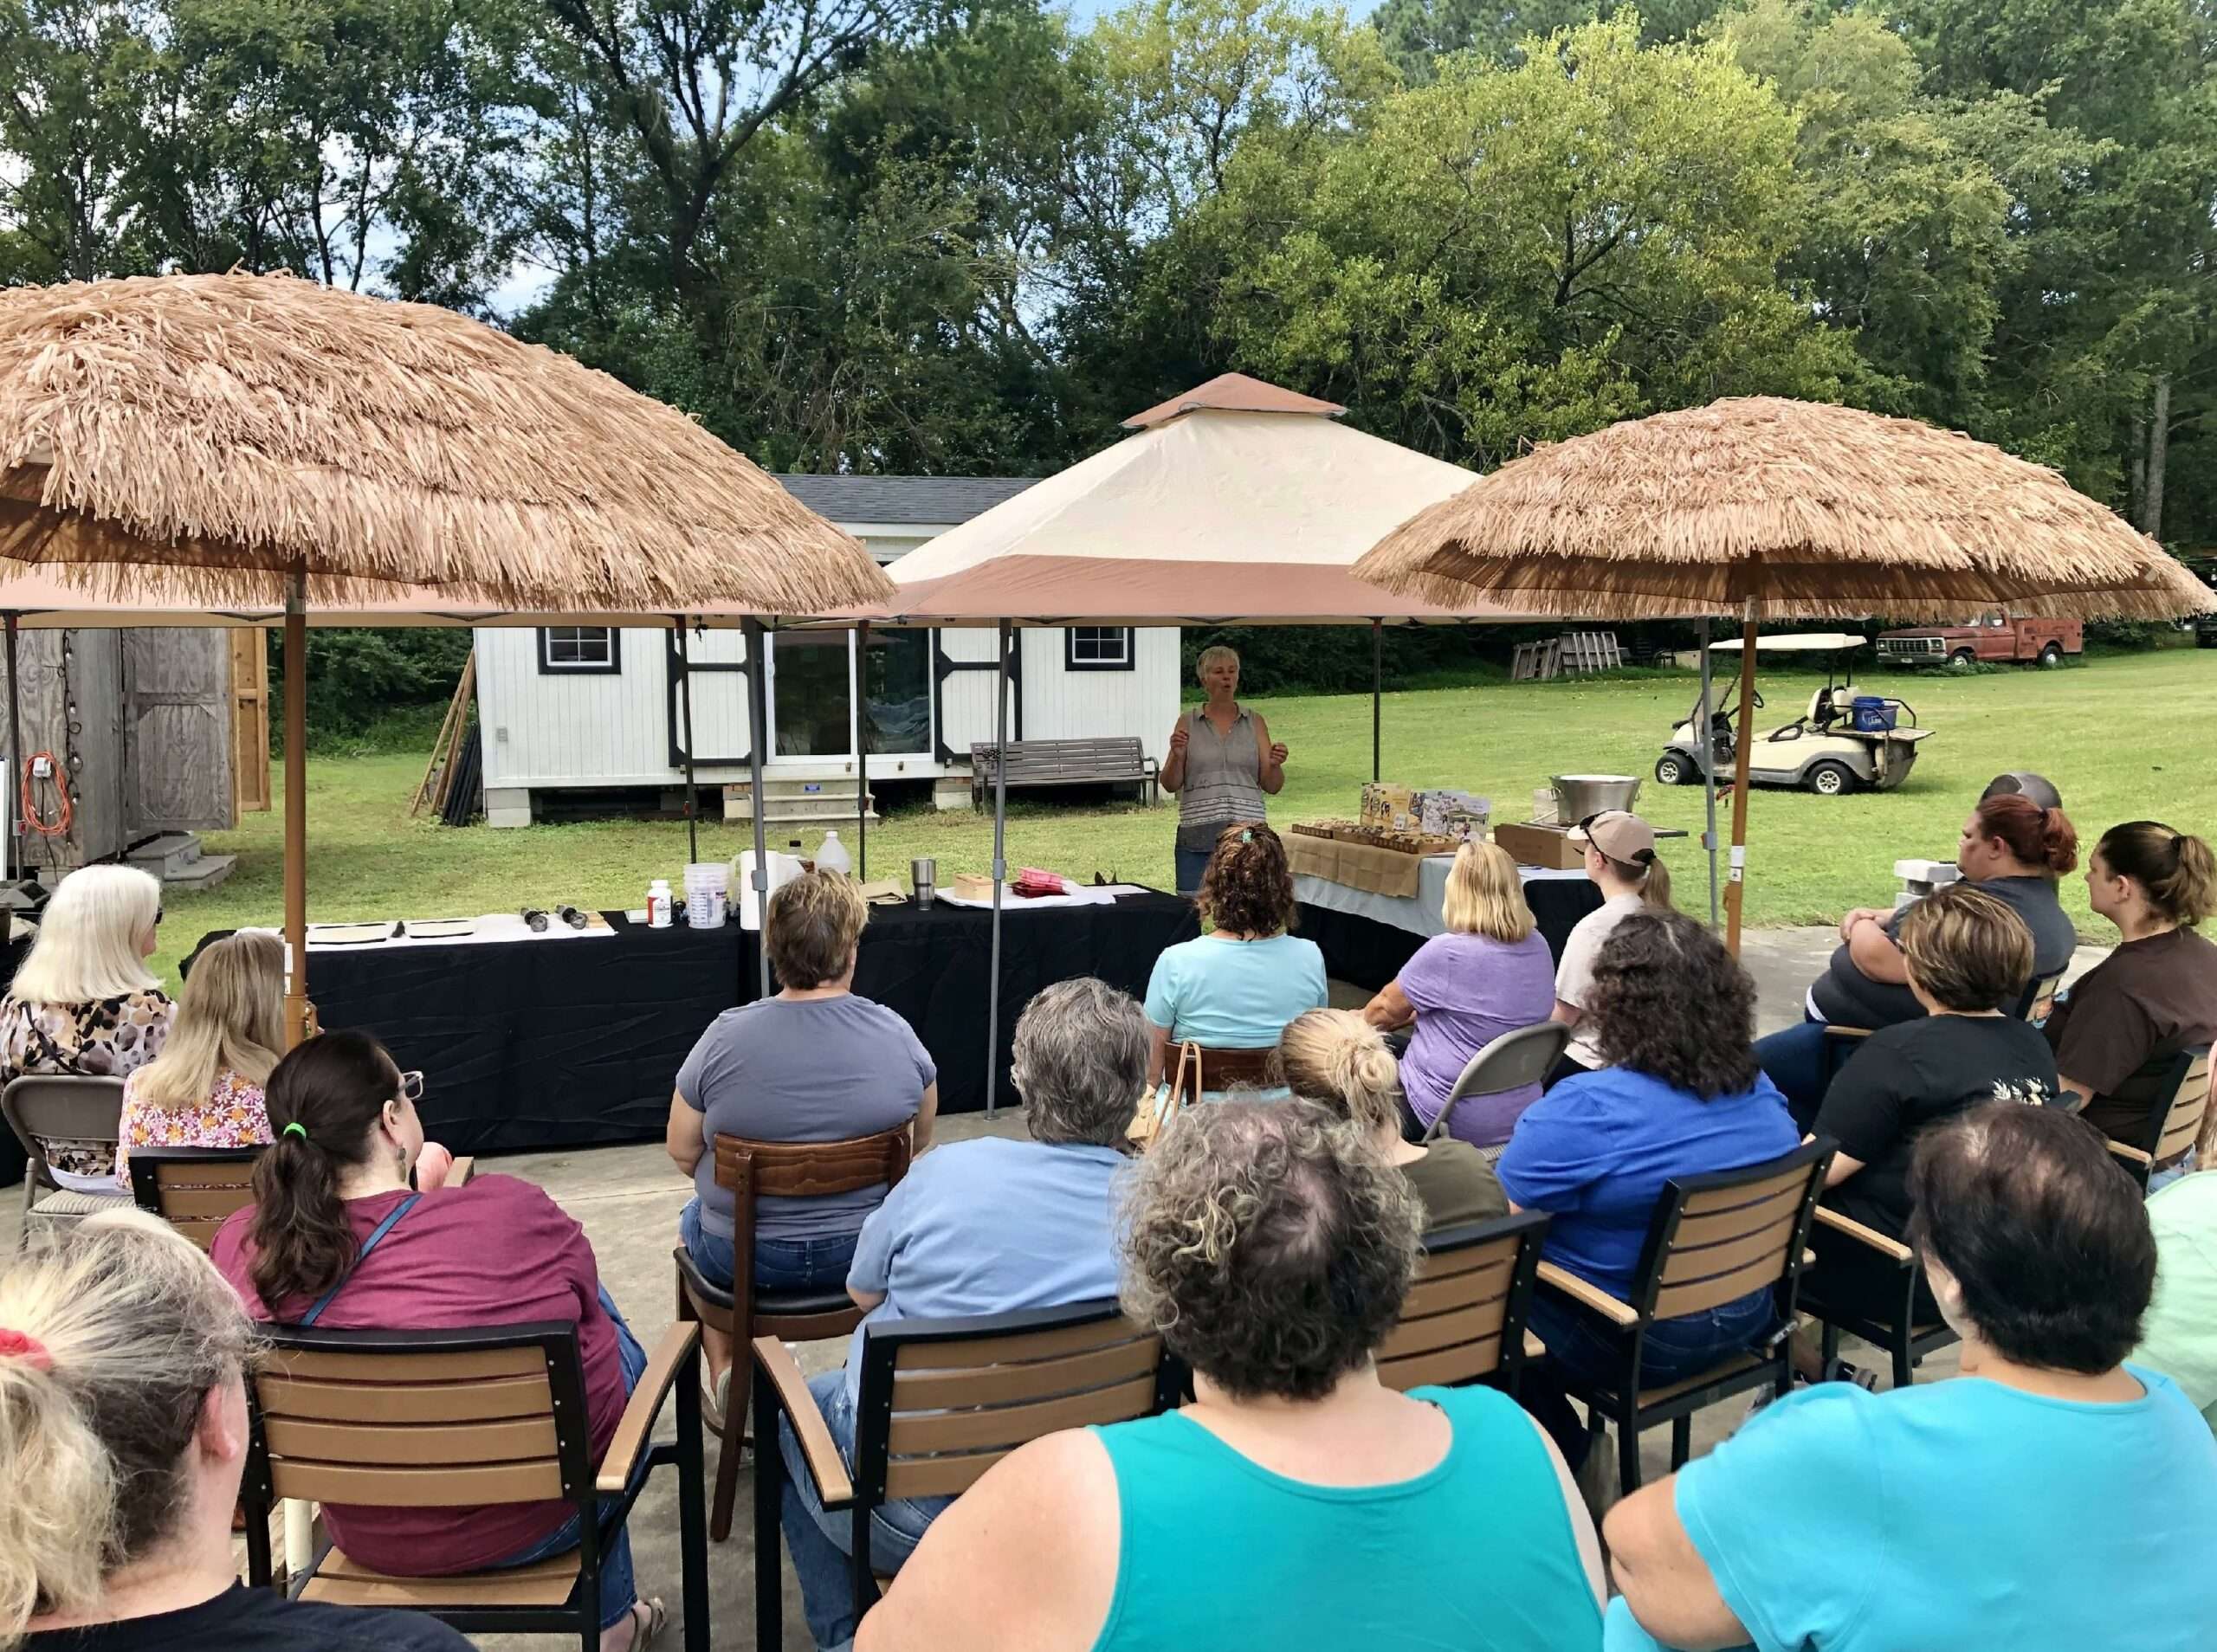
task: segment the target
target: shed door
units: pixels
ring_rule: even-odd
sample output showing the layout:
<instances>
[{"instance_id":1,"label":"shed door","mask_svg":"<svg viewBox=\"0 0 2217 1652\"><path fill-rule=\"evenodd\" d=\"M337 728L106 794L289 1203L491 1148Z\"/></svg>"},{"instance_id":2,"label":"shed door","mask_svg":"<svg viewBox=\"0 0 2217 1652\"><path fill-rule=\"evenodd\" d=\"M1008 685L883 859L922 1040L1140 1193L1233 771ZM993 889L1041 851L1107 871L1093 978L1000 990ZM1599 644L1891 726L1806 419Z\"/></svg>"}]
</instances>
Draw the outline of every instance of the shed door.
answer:
<instances>
[{"instance_id":1,"label":"shed door","mask_svg":"<svg viewBox=\"0 0 2217 1652\"><path fill-rule=\"evenodd\" d=\"M230 640L220 628L132 629L122 632L126 827L133 841L164 831L229 829L236 824L232 760L232 658Z\"/></svg>"},{"instance_id":2,"label":"shed door","mask_svg":"<svg viewBox=\"0 0 2217 1652\"><path fill-rule=\"evenodd\" d=\"M259 628L241 627L228 631L233 711L231 753L236 806L240 812L268 811L272 806L267 632Z\"/></svg>"}]
</instances>

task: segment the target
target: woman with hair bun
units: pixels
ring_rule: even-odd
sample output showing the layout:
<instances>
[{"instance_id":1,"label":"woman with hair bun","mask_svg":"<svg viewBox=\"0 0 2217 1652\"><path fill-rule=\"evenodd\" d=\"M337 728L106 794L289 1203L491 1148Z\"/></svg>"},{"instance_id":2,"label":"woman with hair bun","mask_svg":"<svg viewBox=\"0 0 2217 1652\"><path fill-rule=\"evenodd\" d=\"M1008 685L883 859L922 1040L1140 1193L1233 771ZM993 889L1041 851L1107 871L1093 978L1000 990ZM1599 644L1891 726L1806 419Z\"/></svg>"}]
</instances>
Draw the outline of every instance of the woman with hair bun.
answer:
<instances>
[{"instance_id":1,"label":"woman with hair bun","mask_svg":"<svg viewBox=\"0 0 2217 1652\"><path fill-rule=\"evenodd\" d=\"M1427 1229L1439 1229L1491 1219L1508 1214L1508 1204L1490 1165L1478 1149L1450 1136L1421 1145L1404 1139L1400 1128L1401 1071L1381 1035L1354 1011L1327 1009L1309 1011L1289 1023L1278 1046L1279 1066L1293 1094L1322 1104L1359 1128L1385 1159L1402 1171L1425 1206Z\"/></svg>"},{"instance_id":2,"label":"woman with hair bun","mask_svg":"<svg viewBox=\"0 0 2217 1652\"><path fill-rule=\"evenodd\" d=\"M2217 945L2194 931L2200 920L2217 912L2217 857L2205 841L2155 821L2122 823L2104 834L2089 860L2086 875L2091 908L2117 926L2121 940L2110 957L2078 981L2044 1026L2065 1087L2089 1120L2113 1138L2140 1146L2152 1122L2152 1084L2135 1085L2135 1074L2154 1058L2217 1040Z\"/></svg>"}]
</instances>

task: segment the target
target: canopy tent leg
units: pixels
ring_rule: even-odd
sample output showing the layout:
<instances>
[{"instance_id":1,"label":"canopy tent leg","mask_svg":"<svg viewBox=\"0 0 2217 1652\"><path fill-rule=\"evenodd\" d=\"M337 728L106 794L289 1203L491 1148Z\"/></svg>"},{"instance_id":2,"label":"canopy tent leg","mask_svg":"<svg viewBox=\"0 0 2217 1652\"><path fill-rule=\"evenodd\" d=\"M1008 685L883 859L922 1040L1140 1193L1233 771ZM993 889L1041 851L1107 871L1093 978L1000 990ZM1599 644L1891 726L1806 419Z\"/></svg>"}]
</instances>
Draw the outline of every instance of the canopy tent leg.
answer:
<instances>
[{"instance_id":1,"label":"canopy tent leg","mask_svg":"<svg viewBox=\"0 0 2217 1652\"><path fill-rule=\"evenodd\" d=\"M770 968L766 948L766 905L767 901L766 803L764 790L763 752L766 739L765 652L765 629L759 620L750 617L742 620L749 709L749 762L753 847L753 887L758 919L757 944L760 997L771 997Z\"/></svg>"},{"instance_id":2,"label":"canopy tent leg","mask_svg":"<svg viewBox=\"0 0 2217 1652\"><path fill-rule=\"evenodd\" d=\"M989 975L988 1046L986 1055L986 1116L990 1122L997 1114L998 1024L1000 1000L1003 888L1006 873L1005 852L1005 763L996 758L992 868L992 906ZM1010 621L1003 620L999 627L999 655L996 681L995 753L1005 753L1007 739L1008 671L1012 628Z\"/></svg>"},{"instance_id":3,"label":"canopy tent leg","mask_svg":"<svg viewBox=\"0 0 2217 1652\"><path fill-rule=\"evenodd\" d=\"M856 653L855 739L858 778L856 833L856 875L859 881L867 882L867 816L869 803L867 763L869 743L867 733L866 696L869 623L864 620L857 624Z\"/></svg>"},{"instance_id":4,"label":"canopy tent leg","mask_svg":"<svg viewBox=\"0 0 2217 1652\"><path fill-rule=\"evenodd\" d=\"M307 988L306 926L305 634L305 569L298 563L288 576L283 626L284 759L285 790L284 926L289 966L284 1020L287 1049L295 1048L307 1038L310 1013Z\"/></svg>"},{"instance_id":5,"label":"canopy tent leg","mask_svg":"<svg viewBox=\"0 0 2217 1652\"><path fill-rule=\"evenodd\" d=\"M1752 597L1747 603L1743 622L1740 686L1740 724L1735 755L1729 881L1725 892L1728 950L1736 958L1740 950L1745 891L1744 874L1759 605Z\"/></svg>"},{"instance_id":6,"label":"canopy tent leg","mask_svg":"<svg viewBox=\"0 0 2217 1652\"><path fill-rule=\"evenodd\" d=\"M1716 828L1716 794L1711 720L1713 714L1712 662L1710 644L1710 619L1705 614L1697 619L1700 685L1697 719L1697 741L1704 793L1706 829L1703 837L1708 870L1709 922L1712 931L1720 925L1719 848Z\"/></svg>"},{"instance_id":7,"label":"canopy tent leg","mask_svg":"<svg viewBox=\"0 0 2217 1652\"><path fill-rule=\"evenodd\" d=\"M1372 622L1374 678L1373 708L1373 782L1381 781L1382 629L1382 621L1374 617Z\"/></svg>"},{"instance_id":8,"label":"canopy tent leg","mask_svg":"<svg viewBox=\"0 0 2217 1652\"><path fill-rule=\"evenodd\" d=\"M683 616L673 616L682 698L682 730L684 744L684 771L685 790L683 810L688 833L688 866L699 862L697 802L695 765L695 746L689 651Z\"/></svg>"}]
</instances>

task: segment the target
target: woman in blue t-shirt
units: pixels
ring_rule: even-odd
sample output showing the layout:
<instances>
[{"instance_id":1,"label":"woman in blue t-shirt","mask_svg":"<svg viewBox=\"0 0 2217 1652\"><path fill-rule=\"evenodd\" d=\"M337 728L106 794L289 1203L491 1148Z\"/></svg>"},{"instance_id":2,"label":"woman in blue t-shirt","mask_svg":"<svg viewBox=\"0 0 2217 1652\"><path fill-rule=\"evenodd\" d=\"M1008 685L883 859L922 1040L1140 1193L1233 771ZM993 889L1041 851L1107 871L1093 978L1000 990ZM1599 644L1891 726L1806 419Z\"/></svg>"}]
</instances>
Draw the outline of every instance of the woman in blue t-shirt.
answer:
<instances>
[{"instance_id":1,"label":"woman in blue t-shirt","mask_svg":"<svg viewBox=\"0 0 2217 1652\"><path fill-rule=\"evenodd\" d=\"M1552 1213L1542 1256L1620 1300L1629 1296L1655 1205L1671 1179L1746 1167L1791 1153L1801 1141L1780 1094L1761 1074L1751 1049L1755 991L1749 976L1707 929L1677 912L1649 911L1626 916L1600 952L1580 1024L1592 1023L1610 1066L1561 1081L1522 1113L1496 1170L1512 1207ZM1550 1352L1550 1364L1526 1375L1522 1396L1576 1466L1590 1440L1551 1368L1598 1383L1622 1370L1621 1344L1566 1299L1542 1290L1532 1298L1529 1323ZM1708 1311L1654 1323L1643 1340L1642 1384L1660 1386L1694 1374L1770 1333L1778 1316L1768 1287Z\"/></svg>"}]
</instances>

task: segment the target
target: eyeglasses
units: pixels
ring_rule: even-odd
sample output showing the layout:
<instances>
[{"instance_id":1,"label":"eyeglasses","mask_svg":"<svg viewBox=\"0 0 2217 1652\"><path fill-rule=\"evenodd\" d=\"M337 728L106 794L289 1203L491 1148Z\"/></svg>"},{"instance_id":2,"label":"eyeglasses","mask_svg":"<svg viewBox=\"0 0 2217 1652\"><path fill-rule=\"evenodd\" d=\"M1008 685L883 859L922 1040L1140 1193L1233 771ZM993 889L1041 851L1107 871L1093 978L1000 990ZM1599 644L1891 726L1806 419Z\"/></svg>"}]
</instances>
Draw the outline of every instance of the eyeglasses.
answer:
<instances>
[{"instance_id":1,"label":"eyeglasses","mask_svg":"<svg viewBox=\"0 0 2217 1652\"><path fill-rule=\"evenodd\" d=\"M424 1074L419 1070L410 1069L400 1074L400 1096L411 1104L420 1101L424 1091Z\"/></svg>"}]
</instances>

